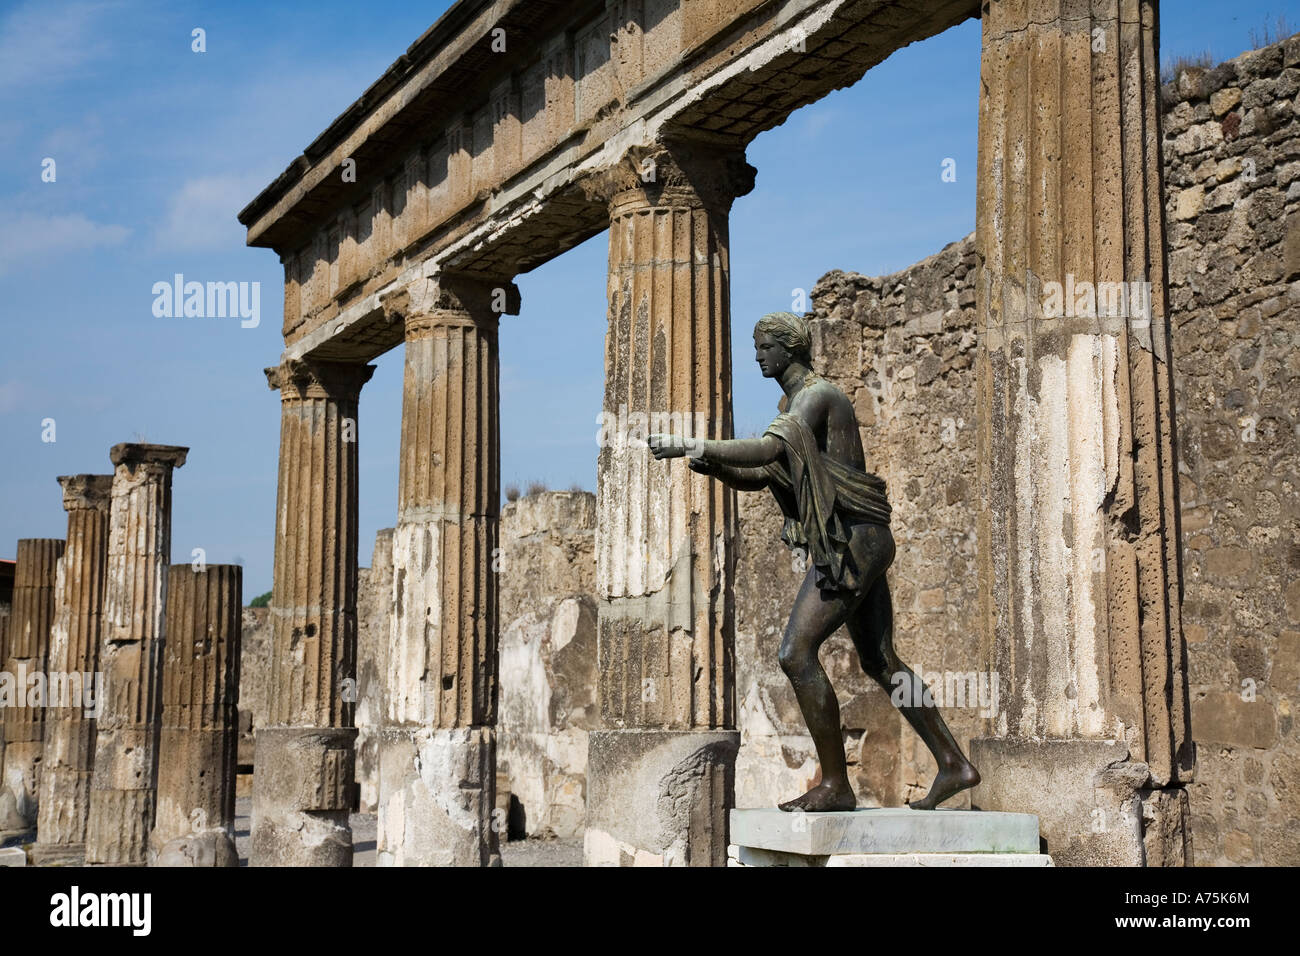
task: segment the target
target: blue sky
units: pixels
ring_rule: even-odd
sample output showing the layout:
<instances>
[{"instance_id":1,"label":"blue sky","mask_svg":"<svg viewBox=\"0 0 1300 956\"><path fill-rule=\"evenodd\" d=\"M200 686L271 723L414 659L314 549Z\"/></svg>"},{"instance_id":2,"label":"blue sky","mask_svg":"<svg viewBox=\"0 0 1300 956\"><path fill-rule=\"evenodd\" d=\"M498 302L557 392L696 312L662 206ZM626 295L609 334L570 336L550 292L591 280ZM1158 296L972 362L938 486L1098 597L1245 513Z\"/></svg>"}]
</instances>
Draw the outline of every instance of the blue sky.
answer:
<instances>
[{"instance_id":1,"label":"blue sky","mask_svg":"<svg viewBox=\"0 0 1300 956\"><path fill-rule=\"evenodd\" d=\"M450 5L444 2L220 3L35 0L0 4L0 485L0 557L13 557L16 538L65 535L66 523L55 475L111 471L107 450L116 442L138 440L189 445L192 453L174 481L173 559L184 562L201 546L208 562L245 564L245 600L270 588L279 422L278 400L260 372L279 358L282 270L273 251L246 248L235 214ZM972 21L899 52L856 85L803 109L750 145L758 186L733 208L731 249L737 433L761 428L773 417L776 394L753 369L749 330L758 314L791 307L791 289L807 289L832 267L879 275L903 268L973 230L979 24ZM595 486L596 418L601 406L607 245L603 234L519 279L522 315L504 318L501 334L503 483ZM375 532L395 520L402 358L400 348L383 356L362 395L360 419L362 565L368 565ZM1207 51L1218 61L1251 48L1251 34L1285 15L1300 22L1300 0L1167 0L1161 5L1163 57ZM237 319L155 318L152 287L179 272L192 280L261 282L261 324L243 329ZM205 29L207 52L191 52L191 30ZM940 181L943 159L956 160L957 182ZM55 159L55 182L40 179L45 158Z\"/></svg>"}]
</instances>

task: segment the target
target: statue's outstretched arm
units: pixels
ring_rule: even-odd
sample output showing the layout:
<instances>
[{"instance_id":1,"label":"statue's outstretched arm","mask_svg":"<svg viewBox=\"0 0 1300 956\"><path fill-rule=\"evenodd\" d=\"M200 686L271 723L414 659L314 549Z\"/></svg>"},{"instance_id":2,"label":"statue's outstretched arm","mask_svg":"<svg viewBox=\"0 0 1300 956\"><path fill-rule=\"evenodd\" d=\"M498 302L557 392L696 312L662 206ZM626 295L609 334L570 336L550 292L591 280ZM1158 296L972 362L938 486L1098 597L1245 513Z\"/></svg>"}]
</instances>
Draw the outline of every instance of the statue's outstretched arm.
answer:
<instances>
[{"instance_id":1,"label":"statue's outstretched arm","mask_svg":"<svg viewBox=\"0 0 1300 956\"><path fill-rule=\"evenodd\" d=\"M741 491L759 491L768 487L768 480L764 468L752 468L715 464L698 457L690 459L690 466L693 471L714 477L731 487Z\"/></svg>"},{"instance_id":2,"label":"statue's outstretched arm","mask_svg":"<svg viewBox=\"0 0 1300 956\"><path fill-rule=\"evenodd\" d=\"M706 461L721 465L755 468L760 468L777 460L783 452L782 442L773 435L765 435L759 438L742 439L707 440L702 443L701 456Z\"/></svg>"}]
</instances>

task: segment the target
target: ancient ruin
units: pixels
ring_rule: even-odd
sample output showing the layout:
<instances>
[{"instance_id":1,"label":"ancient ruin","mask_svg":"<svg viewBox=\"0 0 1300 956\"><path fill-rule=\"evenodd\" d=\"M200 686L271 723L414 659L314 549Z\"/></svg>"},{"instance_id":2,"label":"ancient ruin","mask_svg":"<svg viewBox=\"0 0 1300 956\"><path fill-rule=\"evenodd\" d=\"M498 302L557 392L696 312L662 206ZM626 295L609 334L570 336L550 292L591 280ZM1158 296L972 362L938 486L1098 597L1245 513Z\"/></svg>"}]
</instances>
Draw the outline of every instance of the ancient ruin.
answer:
<instances>
[{"instance_id":1,"label":"ancient ruin","mask_svg":"<svg viewBox=\"0 0 1300 956\"><path fill-rule=\"evenodd\" d=\"M146 862L147 838L156 812L163 650L165 643L167 576L170 553L172 471L186 463L187 447L129 443L113 446L110 456L115 468L112 485L100 664L104 677L103 699L96 726L96 747L88 815L85 862L91 865L142 865Z\"/></svg>"},{"instance_id":2,"label":"ancient ruin","mask_svg":"<svg viewBox=\"0 0 1300 956\"><path fill-rule=\"evenodd\" d=\"M240 659L242 568L228 565L194 566L187 564L170 566L167 591L166 640L162 663L162 700L158 754L159 771L154 826L148 838L148 862L154 866L238 866L234 829L235 772L238 739L237 708Z\"/></svg>"},{"instance_id":3,"label":"ancient ruin","mask_svg":"<svg viewBox=\"0 0 1300 956\"><path fill-rule=\"evenodd\" d=\"M108 553L110 503L113 475L78 475L58 478L63 490L63 505L69 516L58 607L50 642L49 673L62 675L67 694L52 695L46 720L37 843L31 852L35 861L73 863L83 861L96 742L96 711L102 704L102 685L98 680Z\"/></svg>"},{"instance_id":4,"label":"ancient ruin","mask_svg":"<svg viewBox=\"0 0 1300 956\"><path fill-rule=\"evenodd\" d=\"M1018 866L1296 864L1300 757L1291 712L1300 684L1295 351L1300 280L1300 34L1212 68L1185 68L1161 86L1155 0L1031 3L1020 0L643 0L631 3L461 0L239 214L250 245L274 249L284 266L284 352L265 375L281 406L274 573L269 609L244 609L239 567L171 564L171 477L189 449L140 442L113 446L114 474L62 477L67 538L19 540L11 610L0 616L0 664L5 672L93 675L92 703L0 707L0 834L38 864L236 866L236 793L251 797L247 857L253 866L500 865L514 836L573 847L587 866L865 865L1000 851ZM658 418L692 439L732 438L729 213L764 177L745 157L750 141L898 50L976 16L982 27L976 231L905 271L877 278L833 270L812 291L813 364L852 401L868 462L889 484L900 556L889 572L899 652L935 691L983 780L948 806L986 813L926 843L895 808L920 801L937 768L841 633L827 641L821 659L837 691L847 768L860 808L889 808L871 845L837 845L822 821L775 850L767 817L732 817L734 809L765 808L818 783L816 755L774 654L802 570L772 547L782 516L767 498L749 507L681 459L655 463L627 417ZM609 233L604 405L595 494L545 491L502 503L499 412L501 315L528 315L514 279L606 229ZM360 397L378 358L401 345L404 367L397 511L359 567Z\"/></svg>"},{"instance_id":5,"label":"ancient ruin","mask_svg":"<svg viewBox=\"0 0 1300 956\"><path fill-rule=\"evenodd\" d=\"M0 831L22 832L36 822L44 742L44 726L47 711L41 696L28 693L27 675L43 675L46 669L51 629L56 615L57 595L61 588L62 564L65 542L58 539L21 539L17 545L17 567L14 583L12 611L4 649L5 671L12 681L11 698L5 707L3 767L0 771Z\"/></svg>"}]
</instances>

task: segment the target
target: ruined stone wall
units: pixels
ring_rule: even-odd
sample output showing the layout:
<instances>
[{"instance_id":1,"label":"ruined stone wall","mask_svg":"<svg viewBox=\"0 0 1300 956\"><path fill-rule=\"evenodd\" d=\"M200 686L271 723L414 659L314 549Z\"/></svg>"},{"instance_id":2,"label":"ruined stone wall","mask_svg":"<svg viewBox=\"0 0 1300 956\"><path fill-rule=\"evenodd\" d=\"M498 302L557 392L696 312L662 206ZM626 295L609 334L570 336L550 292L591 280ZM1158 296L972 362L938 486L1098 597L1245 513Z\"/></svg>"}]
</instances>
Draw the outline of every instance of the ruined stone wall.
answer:
<instances>
[{"instance_id":1,"label":"ruined stone wall","mask_svg":"<svg viewBox=\"0 0 1300 956\"><path fill-rule=\"evenodd\" d=\"M1165 160L1172 324L1175 354L1185 599L1183 619L1198 770L1191 791L1195 861L1200 865L1300 865L1300 742L1292 712L1300 686L1300 282L1300 40L1300 35L1205 70L1187 70L1165 89Z\"/></svg>"},{"instance_id":2,"label":"ruined stone wall","mask_svg":"<svg viewBox=\"0 0 1300 956\"><path fill-rule=\"evenodd\" d=\"M583 831L586 808L587 731L599 727L596 701L595 496L586 492L543 492L510 503L502 510L500 536L500 619L498 730L498 780L510 791L510 829L513 835L579 837Z\"/></svg>"},{"instance_id":3,"label":"ruined stone wall","mask_svg":"<svg viewBox=\"0 0 1300 956\"><path fill-rule=\"evenodd\" d=\"M383 710L383 685L385 670L385 652L391 639L392 612L394 598L393 575L393 528L377 531L370 568L360 568L358 576L358 640L354 722L358 730L355 771L359 790L359 811L376 813L378 806L379 736Z\"/></svg>"}]
</instances>

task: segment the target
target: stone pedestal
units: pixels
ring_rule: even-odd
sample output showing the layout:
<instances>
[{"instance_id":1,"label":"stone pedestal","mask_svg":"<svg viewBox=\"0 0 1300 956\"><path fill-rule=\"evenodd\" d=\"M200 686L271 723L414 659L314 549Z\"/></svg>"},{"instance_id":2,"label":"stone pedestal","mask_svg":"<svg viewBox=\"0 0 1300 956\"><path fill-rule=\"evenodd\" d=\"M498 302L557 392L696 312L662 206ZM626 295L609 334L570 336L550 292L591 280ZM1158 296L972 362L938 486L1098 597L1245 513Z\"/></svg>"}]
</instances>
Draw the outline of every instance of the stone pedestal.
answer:
<instances>
[{"instance_id":1,"label":"stone pedestal","mask_svg":"<svg viewBox=\"0 0 1300 956\"><path fill-rule=\"evenodd\" d=\"M1035 815L1019 813L988 813L958 810L917 811L906 808L885 808L823 813L786 812L774 808L731 811L731 865L758 866L1052 866L1050 857L1039 852L1039 825Z\"/></svg>"},{"instance_id":2,"label":"stone pedestal","mask_svg":"<svg viewBox=\"0 0 1300 956\"><path fill-rule=\"evenodd\" d=\"M384 731L380 739L380 802L376 864L382 866L500 866L499 842L505 832L505 818L495 814L496 733L493 728L454 727L450 728L396 728Z\"/></svg>"},{"instance_id":3,"label":"stone pedestal","mask_svg":"<svg viewBox=\"0 0 1300 956\"><path fill-rule=\"evenodd\" d=\"M172 473L186 461L187 447L127 443L114 446L109 455L115 467L111 493L108 553L100 662L104 675L104 703L97 720L96 749L87 824L86 863L92 865L145 865L148 833L153 824L158 767L157 752L161 705L161 662L165 639L167 572L170 555Z\"/></svg>"},{"instance_id":4,"label":"stone pedestal","mask_svg":"<svg viewBox=\"0 0 1300 956\"><path fill-rule=\"evenodd\" d=\"M255 734L251 865L351 866L352 854L348 812L355 804L353 745L356 674L358 402L361 388L374 372L373 365L295 361L267 370L269 386L281 392L281 435L271 619L271 675L266 725Z\"/></svg>"},{"instance_id":5,"label":"stone pedestal","mask_svg":"<svg viewBox=\"0 0 1300 956\"><path fill-rule=\"evenodd\" d=\"M33 863L77 863L84 860L86 827L96 742L96 710L102 706L103 681L99 679L101 631L107 560L109 512L113 475L77 475L58 478L63 490L63 505L68 514L68 530L58 614L52 631L49 661L50 673L62 675L65 687L78 689L80 693L68 692L65 699L52 701L46 721L37 844L31 850Z\"/></svg>"},{"instance_id":6,"label":"stone pedestal","mask_svg":"<svg viewBox=\"0 0 1300 956\"><path fill-rule=\"evenodd\" d=\"M25 832L36 828L48 686L47 662L65 543L58 539L20 539L17 545L13 601L6 641L6 659L0 667L11 676L14 698L3 706L5 745L0 783L0 832Z\"/></svg>"},{"instance_id":7,"label":"stone pedestal","mask_svg":"<svg viewBox=\"0 0 1300 956\"><path fill-rule=\"evenodd\" d=\"M1168 790L1157 802L1166 818L1181 813L1193 763L1179 606L1181 598L1172 386L1169 358L1155 3L1108 0L1078 9L994 0L984 6L976 244L982 262L976 302L979 337L980 583L985 657L1002 690L1003 709L990 721L988 740L972 744L972 757L985 781L971 799L984 808L1039 812L1049 851L1059 864L1106 860L1186 862L1181 823L1163 822L1154 830L1174 841L1153 851L1145 846L1142 812L1128 825L1119 803L1096 777L1122 777L1127 791ZM1066 800L1058 790L1025 783L1056 778L1064 765L1078 769ZM1097 764L1098 747L1124 766Z\"/></svg>"},{"instance_id":8,"label":"stone pedestal","mask_svg":"<svg viewBox=\"0 0 1300 956\"><path fill-rule=\"evenodd\" d=\"M734 793L735 758L739 748L739 732L727 730L712 731L616 730L589 733L587 822L584 838L584 861L587 866L721 866L726 864L727 812Z\"/></svg>"},{"instance_id":9,"label":"stone pedestal","mask_svg":"<svg viewBox=\"0 0 1300 956\"><path fill-rule=\"evenodd\" d=\"M237 709L242 603L242 570L239 566L213 565L200 570L186 563L170 567L167 616L168 639L163 658L163 698L156 816L147 854L151 866L232 867L239 865L234 838L234 805L238 732Z\"/></svg>"},{"instance_id":10,"label":"stone pedestal","mask_svg":"<svg viewBox=\"0 0 1300 956\"><path fill-rule=\"evenodd\" d=\"M587 863L647 861L724 865L726 810L731 806L734 751L724 759L718 745L734 740L734 492L722 483L690 471L687 458L655 462L643 440L648 432L666 432L701 439L732 437L728 217L732 200L752 188L754 171L741 156L694 144L666 143L647 155L631 156L587 187L610 203L610 243L604 420L597 463L597 570L599 695L602 723L611 735L590 738L588 823ZM717 826L695 829L685 817L671 816L674 834L634 827L648 842L642 845L614 834L607 828L646 798L645 785L655 793L672 764L660 765L658 745L643 747L641 733L670 730L682 739L671 749L714 754L706 762L718 761L717 786L707 790L716 804L702 813ZM613 768L596 754L619 752L624 772L598 780ZM651 763L633 770L636 752L644 751Z\"/></svg>"},{"instance_id":11,"label":"stone pedestal","mask_svg":"<svg viewBox=\"0 0 1300 956\"><path fill-rule=\"evenodd\" d=\"M385 664L386 676L379 761L378 858L379 865L487 865L497 860L498 830L491 825L495 788L497 687L499 483L499 396L497 338L499 313L517 310L517 292L509 282L480 281L446 274L417 282L385 303L405 324L405 362L397 523L392 537L393 617Z\"/></svg>"},{"instance_id":12,"label":"stone pedestal","mask_svg":"<svg viewBox=\"0 0 1300 956\"><path fill-rule=\"evenodd\" d=\"M250 859L263 866L351 867L353 855L352 837L348 817L356 801L354 754L356 728L262 728L256 734L257 760L254 778Z\"/></svg>"}]
</instances>

